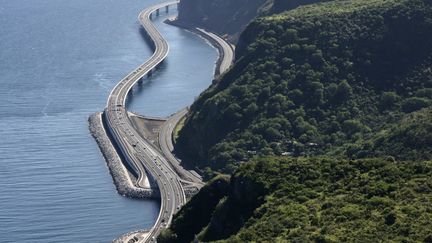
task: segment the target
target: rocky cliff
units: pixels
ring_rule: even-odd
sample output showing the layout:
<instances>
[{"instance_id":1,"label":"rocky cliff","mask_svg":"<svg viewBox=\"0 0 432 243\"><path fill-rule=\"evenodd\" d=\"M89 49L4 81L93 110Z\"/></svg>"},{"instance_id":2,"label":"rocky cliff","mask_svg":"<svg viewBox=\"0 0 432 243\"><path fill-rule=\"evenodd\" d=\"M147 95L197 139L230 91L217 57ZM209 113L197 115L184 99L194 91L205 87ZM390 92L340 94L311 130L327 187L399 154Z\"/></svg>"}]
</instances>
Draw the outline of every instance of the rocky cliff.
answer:
<instances>
[{"instance_id":1,"label":"rocky cliff","mask_svg":"<svg viewBox=\"0 0 432 243\"><path fill-rule=\"evenodd\" d=\"M238 0L234 1L226 0L217 0L213 1L205 0L182 0L179 5L179 20L183 22L205 28L217 33L228 37L232 41L236 40L240 31L245 28L250 21L260 14L259 13L267 8L268 4L273 1L267 0Z\"/></svg>"},{"instance_id":2,"label":"rocky cliff","mask_svg":"<svg viewBox=\"0 0 432 243\"><path fill-rule=\"evenodd\" d=\"M219 34L228 38L231 42L236 43L241 32L255 17L262 15L266 15L274 13L278 13L295 8L301 5L309 4L324 1L322 0L234 0L182 0L179 5L179 20L184 23L204 28Z\"/></svg>"}]
</instances>

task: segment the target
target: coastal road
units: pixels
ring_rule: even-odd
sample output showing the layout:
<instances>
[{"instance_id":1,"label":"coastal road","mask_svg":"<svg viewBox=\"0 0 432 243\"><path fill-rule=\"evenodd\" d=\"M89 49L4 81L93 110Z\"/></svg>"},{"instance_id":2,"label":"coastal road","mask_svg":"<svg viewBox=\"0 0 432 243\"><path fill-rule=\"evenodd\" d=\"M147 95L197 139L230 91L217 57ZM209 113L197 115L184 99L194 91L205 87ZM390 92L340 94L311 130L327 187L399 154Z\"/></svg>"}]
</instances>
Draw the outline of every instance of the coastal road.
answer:
<instances>
[{"instance_id":1,"label":"coastal road","mask_svg":"<svg viewBox=\"0 0 432 243\"><path fill-rule=\"evenodd\" d=\"M148 180L147 175L149 175L156 184L159 189L161 201L161 206L159 215L153 227L146 233L135 233L134 238L139 242L153 242L159 233L171 223L173 215L186 203L186 199L185 190L183 186L183 181L175 171L171 168L170 164L159 151L154 148L149 142L139 136L138 132L134 128L130 120L125 106L128 93L139 80L152 72L166 57L169 51L168 44L153 24L151 20L152 14L168 6L177 4L178 0L159 4L151 7L140 13L139 20L146 33L153 47L154 51L153 55L144 63L130 73L117 84L109 95L103 118L110 134L121 153L126 163L128 163L138 178L136 184L139 188L148 186Z\"/></svg>"},{"instance_id":2,"label":"coastal road","mask_svg":"<svg viewBox=\"0 0 432 243\"><path fill-rule=\"evenodd\" d=\"M192 171L185 170L173 155L172 132L176 124L188 112L185 110L170 117L161 130L160 141L162 152L155 148L151 143L140 136L129 118L126 106L126 100L129 92L136 83L151 73L166 57L169 51L169 45L152 23L151 19L153 14L159 14L160 10L167 9L171 5L178 4L178 0L155 5L141 12L139 16L139 20L155 52L149 59L126 76L116 85L110 94L103 115L103 119L114 143L123 157L124 162L128 164L137 179L135 185L143 188L158 187L161 200L161 208L157 219L153 227L148 231L139 231L128 234L127 241L138 242L154 242L162 230L170 225L173 216L186 202L186 194L196 192L203 184L200 176ZM234 55L232 47L225 41L216 35L203 30L198 30L202 33L215 40L222 49L219 51L222 58L219 68L219 73L225 72L232 64Z\"/></svg>"},{"instance_id":3,"label":"coastal road","mask_svg":"<svg viewBox=\"0 0 432 243\"><path fill-rule=\"evenodd\" d=\"M195 173L190 171L184 170L184 168L180 166L180 161L174 156L173 152L174 146L173 148L172 135L174 130L176 126L183 117L187 114L188 110L189 109L185 108L180 111L170 116L167 120L162 126L159 133L159 144L162 152L166 159L170 162L172 167L178 174L182 180L187 181L190 186L194 186L198 188L201 188L203 184L202 179L199 175Z\"/></svg>"},{"instance_id":4,"label":"coastal road","mask_svg":"<svg viewBox=\"0 0 432 243\"><path fill-rule=\"evenodd\" d=\"M219 74L222 74L228 70L232 64L234 60L234 50L232 46L226 41L217 35L213 33L200 28L196 28L197 30L205 35L206 35L213 40L217 42L217 45L223 49L219 51L222 56L222 60L220 62L219 70L217 70Z\"/></svg>"},{"instance_id":5,"label":"coastal road","mask_svg":"<svg viewBox=\"0 0 432 243\"><path fill-rule=\"evenodd\" d=\"M199 188L202 186L202 178L194 171L189 171L185 170L180 166L180 162L173 153L174 148L173 143L173 139L172 135L175 128L179 121L187 115L189 109L185 108L169 117L165 123L163 124L159 133L159 144L162 152L166 159L170 162L172 167L179 175L182 179L192 183L188 183L192 186L195 186ZM222 74L228 70L234 61L234 50L232 46L226 41L217 35L213 33L200 28L195 28L201 34L212 40L211 42L216 44L218 46L220 58L219 62L221 62L217 68L216 73Z\"/></svg>"}]
</instances>

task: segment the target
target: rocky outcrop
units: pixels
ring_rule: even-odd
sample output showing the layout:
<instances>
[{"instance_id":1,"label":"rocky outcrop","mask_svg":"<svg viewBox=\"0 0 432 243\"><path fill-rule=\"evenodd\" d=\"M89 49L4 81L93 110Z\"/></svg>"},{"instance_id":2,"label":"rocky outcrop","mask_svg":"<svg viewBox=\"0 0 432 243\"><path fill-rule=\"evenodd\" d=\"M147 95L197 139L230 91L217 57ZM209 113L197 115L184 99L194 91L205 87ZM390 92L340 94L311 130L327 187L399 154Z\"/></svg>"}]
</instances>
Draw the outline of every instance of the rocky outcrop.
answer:
<instances>
[{"instance_id":1,"label":"rocky outcrop","mask_svg":"<svg viewBox=\"0 0 432 243\"><path fill-rule=\"evenodd\" d=\"M266 9L271 0L238 0L234 1L228 0L209 0L205 1L201 0L182 0L179 5L179 15L178 17L180 21L199 27L210 30L222 36L228 37L231 42L235 43L241 30L243 30L249 23L253 19Z\"/></svg>"},{"instance_id":2,"label":"rocky outcrop","mask_svg":"<svg viewBox=\"0 0 432 243\"><path fill-rule=\"evenodd\" d=\"M142 198L159 198L159 191L148 188L140 188L135 186L133 182L134 178L133 179L126 167L123 164L105 130L102 120L102 113L98 112L90 116L88 120L89 124L89 129L92 135L95 139L105 159L110 172L113 178L113 181L117 189L118 193L126 197L139 199Z\"/></svg>"},{"instance_id":3,"label":"rocky outcrop","mask_svg":"<svg viewBox=\"0 0 432 243\"><path fill-rule=\"evenodd\" d=\"M302 5L312 4L318 2L329 1L331 0L238 0L234 1L230 0L182 0L179 5L179 21L192 26L203 28L223 36L231 42L231 43L236 44L241 33L252 20L259 16L268 15L285 11L290 10Z\"/></svg>"},{"instance_id":4,"label":"rocky outcrop","mask_svg":"<svg viewBox=\"0 0 432 243\"><path fill-rule=\"evenodd\" d=\"M329 1L331 0L288 0L290 1L284 0L274 0L273 6L271 12L272 13L278 13L292 9L293 9L302 5L312 4L315 3L320 2Z\"/></svg>"}]
</instances>

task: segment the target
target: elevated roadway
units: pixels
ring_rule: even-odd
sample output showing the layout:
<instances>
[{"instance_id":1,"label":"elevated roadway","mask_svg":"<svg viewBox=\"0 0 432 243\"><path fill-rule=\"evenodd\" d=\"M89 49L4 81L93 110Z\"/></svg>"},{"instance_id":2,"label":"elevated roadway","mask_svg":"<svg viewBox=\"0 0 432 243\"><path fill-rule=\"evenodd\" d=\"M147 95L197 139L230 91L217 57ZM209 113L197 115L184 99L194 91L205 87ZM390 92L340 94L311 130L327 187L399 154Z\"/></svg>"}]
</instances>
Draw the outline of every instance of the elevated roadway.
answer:
<instances>
[{"instance_id":1,"label":"elevated roadway","mask_svg":"<svg viewBox=\"0 0 432 243\"><path fill-rule=\"evenodd\" d=\"M159 13L159 9L163 9L168 6L177 4L178 0L155 5L141 12L139 16L139 20L146 33L153 47L154 51L153 55L144 63L131 72L118 83L109 95L103 118L114 141L122 155L126 163L132 168L133 172L137 177L136 186L141 187L148 187L148 180L147 175L149 175L150 179L159 189L161 201L161 206L159 215L153 227L147 232L138 232L133 236L134 242L153 242L160 232L171 223L173 215L186 203L186 198L184 186L185 180L180 178L178 174L172 168L164 156L147 141L138 135L129 119L125 104L128 94L134 85L142 78L151 73L166 57L169 51L169 45L152 23L151 18L154 12Z\"/></svg>"},{"instance_id":2,"label":"elevated roadway","mask_svg":"<svg viewBox=\"0 0 432 243\"><path fill-rule=\"evenodd\" d=\"M137 179L135 183L137 187L159 189L161 201L161 208L157 219L153 227L147 231L138 231L129 233L125 241L138 242L154 242L159 233L171 223L173 215L186 203L186 195L200 188L203 184L200 176L192 171L185 170L172 153L173 149L171 133L178 122L186 113L187 109L169 118L163 127L159 137L162 152L156 148L138 134L129 118L126 103L128 94L134 85L146 76L151 74L154 69L163 62L169 51L169 45L152 23L151 19L153 14L159 15L160 9L168 10L169 6L178 4L178 1L171 1L155 5L146 9L139 14L139 20L154 51L151 57L121 80L110 93L103 116L107 129L123 158L124 162L128 164ZM224 73L232 63L234 56L232 47L223 39L212 33L199 29L199 31L213 39L221 46L220 54L222 58L218 73Z\"/></svg>"}]
</instances>

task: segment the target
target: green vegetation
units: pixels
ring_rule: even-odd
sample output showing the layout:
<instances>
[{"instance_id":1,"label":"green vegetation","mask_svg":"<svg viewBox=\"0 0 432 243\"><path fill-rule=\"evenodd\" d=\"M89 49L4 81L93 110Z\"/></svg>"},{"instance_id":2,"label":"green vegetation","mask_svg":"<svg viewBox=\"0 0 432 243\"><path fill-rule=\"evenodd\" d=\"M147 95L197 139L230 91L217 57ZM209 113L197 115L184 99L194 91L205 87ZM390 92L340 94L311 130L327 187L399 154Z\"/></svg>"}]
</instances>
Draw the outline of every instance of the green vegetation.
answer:
<instances>
[{"instance_id":1,"label":"green vegetation","mask_svg":"<svg viewBox=\"0 0 432 243\"><path fill-rule=\"evenodd\" d=\"M347 144L341 147L336 153L340 152L351 158L361 158L375 156L390 156L396 160L406 160L410 159L421 160L432 160L432 108L426 108L419 111L407 114L399 122L390 125L385 129L376 134L370 139L352 144Z\"/></svg>"},{"instance_id":2,"label":"green vegetation","mask_svg":"<svg viewBox=\"0 0 432 243\"><path fill-rule=\"evenodd\" d=\"M181 131L176 148L181 155L191 166L206 167L226 173L234 172L239 163L255 156L282 155L300 156L329 154L352 155L359 157L374 157L378 152L366 147L372 143L373 148L382 146L376 143L383 140L385 147L404 146L408 143L403 135L391 134L387 131L404 130L402 119L410 113L430 106L432 102L432 14L431 0L339 0L306 6L280 14L257 19L243 32L236 52L237 62L231 70L199 97L191 108L191 113ZM429 158L430 142L420 148L416 145L403 150L398 155L396 150L390 154L402 159ZM412 141L423 141L421 136L430 141L430 134L412 133ZM425 119L418 129L422 130L421 126L430 126L431 119ZM377 138L376 133L393 138ZM381 155L385 155L390 149L383 148ZM360 154L353 150L364 146ZM353 151L345 152L348 143Z\"/></svg>"},{"instance_id":3,"label":"green vegetation","mask_svg":"<svg viewBox=\"0 0 432 243\"><path fill-rule=\"evenodd\" d=\"M305 158L266 157L242 165L234 174L228 187L220 187L218 183L211 182L204 190L197 194L174 219L173 226L161 236L158 242L191 242L196 237L201 241L240 242L286 242L289 238L291 242L415 242L431 242L432 236L432 162L396 162L387 159L339 160L325 157ZM209 191L218 191L210 194Z\"/></svg>"},{"instance_id":4,"label":"green vegetation","mask_svg":"<svg viewBox=\"0 0 432 243\"><path fill-rule=\"evenodd\" d=\"M180 211L176 216L172 224L169 229L164 231L159 238L157 242L190 242L194 237L194 235L207 225L212 216L212 214L221 199L226 196L226 193L229 189L229 177L225 176L217 176L207 183L208 184L201 189L199 193L190 200Z\"/></svg>"},{"instance_id":5,"label":"green vegetation","mask_svg":"<svg viewBox=\"0 0 432 243\"><path fill-rule=\"evenodd\" d=\"M176 125L173 132L173 141L175 142L177 139L179 135L179 132L184 125L186 119L187 118L183 117L181 119Z\"/></svg>"},{"instance_id":6,"label":"green vegetation","mask_svg":"<svg viewBox=\"0 0 432 243\"><path fill-rule=\"evenodd\" d=\"M181 22L205 28L221 35L228 35L230 40L234 42L237 40L239 34L246 26L254 18L262 11L268 8L273 0L211 0L213 1L205 0L182 0L179 5L179 14L178 18Z\"/></svg>"},{"instance_id":7,"label":"green vegetation","mask_svg":"<svg viewBox=\"0 0 432 243\"><path fill-rule=\"evenodd\" d=\"M179 6L179 13L178 20L184 23L205 28L222 36L226 36L228 40L234 43L237 41L240 33L255 17L272 13L280 12L291 9L302 5L329 0L234 0L181 0Z\"/></svg>"},{"instance_id":8,"label":"green vegetation","mask_svg":"<svg viewBox=\"0 0 432 243\"><path fill-rule=\"evenodd\" d=\"M432 242L432 4L432 0L336 0L330 2L304 6L288 12L256 19L242 34L236 50L237 61L230 71L203 93L194 104L177 141L176 150L190 166L202 168L208 179L219 173L232 174L231 178L218 175L174 217L173 225L160 236L160 242L190 242L195 240L208 242ZM292 4L279 2L279 7Z\"/></svg>"}]
</instances>

